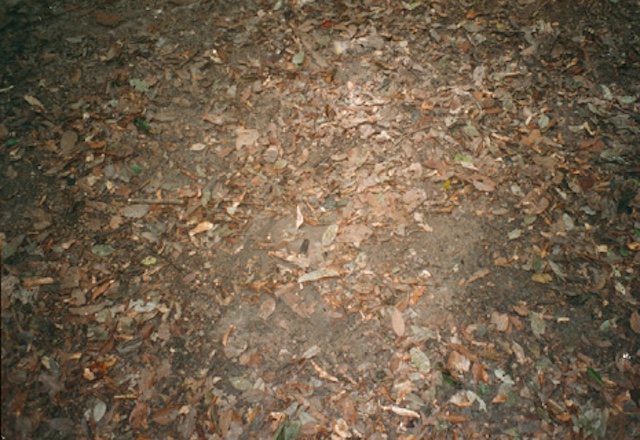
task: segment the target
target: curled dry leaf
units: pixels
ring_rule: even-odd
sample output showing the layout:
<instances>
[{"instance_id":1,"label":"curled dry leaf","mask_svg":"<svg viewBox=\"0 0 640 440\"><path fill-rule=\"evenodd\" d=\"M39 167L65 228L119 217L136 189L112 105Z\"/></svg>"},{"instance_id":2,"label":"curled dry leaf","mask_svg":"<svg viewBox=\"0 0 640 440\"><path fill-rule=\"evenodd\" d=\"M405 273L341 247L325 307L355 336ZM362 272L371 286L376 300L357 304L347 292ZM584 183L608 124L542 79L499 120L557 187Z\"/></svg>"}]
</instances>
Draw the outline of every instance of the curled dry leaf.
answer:
<instances>
[{"instance_id":1,"label":"curled dry leaf","mask_svg":"<svg viewBox=\"0 0 640 440\"><path fill-rule=\"evenodd\" d=\"M415 418L420 418L420 414L415 411L408 409L396 406L397 405L392 405L388 406L381 406L382 409L386 411L390 411L398 415L406 417Z\"/></svg>"},{"instance_id":2,"label":"curled dry leaf","mask_svg":"<svg viewBox=\"0 0 640 440\"><path fill-rule=\"evenodd\" d=\"M189 231L189 235L193 237L194 236L203 232L211 231L214 227L214 223L208 221L204 221L202 222L201 222L195 227Z\"/></svg>"}]
</instances>

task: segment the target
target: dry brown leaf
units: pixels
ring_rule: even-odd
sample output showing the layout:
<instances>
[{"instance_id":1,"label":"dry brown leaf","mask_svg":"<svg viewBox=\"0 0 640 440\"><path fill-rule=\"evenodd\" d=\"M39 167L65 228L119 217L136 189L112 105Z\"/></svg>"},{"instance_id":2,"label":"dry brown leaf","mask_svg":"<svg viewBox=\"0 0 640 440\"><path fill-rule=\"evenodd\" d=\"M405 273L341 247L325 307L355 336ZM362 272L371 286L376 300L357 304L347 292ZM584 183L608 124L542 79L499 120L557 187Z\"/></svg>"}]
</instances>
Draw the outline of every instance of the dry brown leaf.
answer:
<instances>
[{"instance_id":1,"label":"dry brown leaf","mask_svg":"<svg viewBox=\"0 0 640 440\"><path fill-rule=\"evenodd\" d=\"M138 219L144 217L148 213L150 209L150 205L138 204L133 205L129 205L124 207L120 210L122 215L125 217Z\"/></svg>"},{"instance_id":2,"label":"dry brown leaf","mask_svg":"<svg viewBox=\"0 0 640 440\"><path fill-rule=\"evenodd\" d=\"M503 403L508 401L508 397L506 395L502 394L497 394L491 402L496 404L499 403Z\"/></svg>"},{"instance_id":3,"label":"dry brown leaf","mask_svg":"<svg viewBox=\"0 0 640 440\"><path fill-rule=\"evenodd\" d=\"M470 420L469 418L463 415L453 414L447 414L442 416L444 419L451 423L462 423L466 422Z\"/></svg>"},{"instance_id":4,"label":"dry brown leaf","mask_svg":"<svg viewBox=\"0 0 640 440\"><path fill-rule=\"evenodd\" d=\"M336 239L337 242L344 243L353 243L357 246L362 242L372 235L373 231L365 225L357 224L353 225L346 226L340 230L339 234Z\"/></svg>"},{"instance_id":5,"label":"dry brown leaf","mask_svg":"<svg viewBox=\"0 0 640 440\"><path fill-rule=\"evenodd\" d=\"M229 339L230 336L235 329L235 327L234 325L230 325L224 335L223 334L222 343L223 347L226 347L228 343Z\"/></svg>"},{"instance_id":6,"label":"dry brown leaf","mask_svg":"<svg viewBox=\"0 0 640 440\"><path fill-rule=\"evenodd\" d=\"M129 418L132 427L136 430L142 428L148 428L148 423L147 418L149 413L149 409L146 403L142 402L138 402L134 408L131 412Z\"/></svg>"},{"instance_id":7,"label":"dry brown leaf","mask_svg":"<svg viewBox=\"0 0 640 440\"><path fill-rule=\"evenodd\" d=\"M358 415L356 407L352 399L348 396L347 396L341 400L339 406L342 410L342 418L350 425L354 425L357 421Z\"/></svg>"},{"instance_id":8,"label":"dry brown leaf","mask_svg":"<svg viewBox=\"0 0 640 440\"><path fill-rule=\"evenodd\" d=\"M27 279L22 282L22 286L26 289L31 289L31 288L40 286L53 284L56 282L54 278L48 277L42 277L40 278L35 278Z\"/></svg>"},{"instance_id":9,"label":"dry brown leaf","mask_svg":"<svg viewBox=\"0 0 640 440\"><path fill-rule=\"evenodd\" d=\"M630 326L633 331L637 334L640 334L640 314L638 311L634 311L631 315L630 320Z\"/></svg>"},{"instance_id":10,"label":"dry brown leaf","mask_svg":"<svg viewBox=\"0 0 640 440\"><path fill-rule=\"evenodd\" d=\"M508 314L504 313L505 314L500 314L494 311L491 316L491 323L495 325L497 331L502 332L506 332L509 328L509 323L510 323Z\"/></svg>"},{"instance_id":11,"label":"dry brown leaf","mask_svg":"<svg viewBox=\"0 0 640 440\"><path fill-rule=\"evenodd\" d=\"M527 304L517 304L519 305L515 305L511 308L520 316L525 317L529 315L529 311L526 305Z\"/></svg>"},{"instance_id":12,"label":"dry brown leaf","mask_svg":"<svg viewBox=\"0 0 640 440\"><path fill-rule=\"evenodd\" d=\"M472 183L477 190L486 192L490 192L494 191L496 186L495 182L491 179L487 177L481 176L483 177L476 177L472 179Z\"/></svg>"},{"instance_id":13,"label":"dry brown leaf","mask_svg":"<svg viewBox=\"0 0 640 440\"><path fill-rule=\"evenodd\" d=\"M331 375L325 371L320 367L312 360L309 361L314 368L318 374L320 378L327 380L331 382L339 382L339 379L334 376Z\"/></svg>"},{"instance_id":14,"label":"dry brown leaf","mask_svg":"<svg viewBox=\"0 0 640 440\"><path fill-rule=\"evenodd\" d=\"M420 418L420 414L415 411L408 409L396 406L397 405L392 405L388 406L381 406L382 409L386 411L390 411L398 415L406 417L416 418Z\"/></svg>"},{"instance_id":15,"label":"dry brown leaf","mask_svg":"<svg viewBox=\"0 0 640 440\"><path fill-rule=\"evenodd\" d=\"M467 283L471 283L486 276L490 273L490 269L485 268L477 271L473 274L471 276L467 281Z\"/></svg>"},{"instance_id":16,"label":"dry brown leaf","mask_svg":"<svg viewBox=\"0 0 640 440\"><path fill-rule=\"evenodd\" d=\"M447 363L447 367L449 370L456 371L460 373L469 371L471 364L469 358L456 351L452 351L449 355Z\"/></svg>"},{"instance_id":17,"label":"dry brown leaf","mask_svg":"<svg viewBox=\"0 0 640 440\"><path fill-rule=\"evenodd\" d=\"M152 421L163 426L167 426L174 422L179 415L179 407L175 406L174 407L164 408L153 411L153 414L151 418Z\"/></svg>"},{"instance_id":18,"label":"dry brown leaf","mask_svg":"<svg viewBox=\"0 0 640 440\"><path fill-rule=\"evenodd\" d=\"M275 310L276 306L276 302L273 298L269 298L263 302L260 307L258 312L258 316L262 319L265 320L270 316L272 315Z\"/></svg>"},{"instance_id":19,"label":"dry brown leaf","mask_svg":"<svg viewBox=\"0 0 640 440\"><path fill-rule=\"evenodd\" d=\"M426 288L425 286L416 286L412 291L410 295L409 302L410 306L415 306L418 302L420 298L425 294Z\"/></svg>"},{"instance_id":20,"label":"dry brown leaf","mask_svg":"<svg viewBox=\"0 0 640 440\"><path fill-rule=\"evenodd\" d=\"M486 383L484 384L489 383L489 376L484 367L480 362L474 362L471 368L471 372L476 382L477 383L481 382Z\"/></svg>"},{"instance_id":21,"label":"dry brown leaf","mask_svg":"<svg viewBox=\"0 0 640 440\"><path fill-rule=\"evenodd\" d=\"M236 141L236 148L239 149L246 146L251 146L259 139L260 135L258 131L254 129L250 129L238 128L236 131L237 136Z\"/></svg>"},{"instance_id":22,"label":"dry brown leaf","mask_svg":"<svg viewBox=\"0 0 640 440\"><path fill-rule=\"evenodd\" d=\"M94 13L94 17L97 23L104 26L110 27L114 27L118 25L122 20L122 16L101 10L95 10Z\"/></svg>"},{"instance_id":23,"label":"dry brown leaf","mask_svg":"<svg viewBox=\"0 0 640 440\"><path fill-rule=\"evenodd\" d=\"M391 314L391 320L392 328L396 334L396 335L400 337L404 336L406 328L404 319L401 312L397 309L393 307Z\"/></svg>"},{"instance_id":24,"label":"dry brown leaf","mask_svg":"<svg viewBox=\"0 0 640 440\"><path fill-rule=\"evenodd\" d=\"M189 231L189 235L193 237L194 236L200 233L209 231L213 229L214 225L214 224L208 221L204 221L199 223L199 224Z\"/></svg>"},{"instance_id":25,"label":"dry brown leaf","mask_svg":"<svg viewBox=\"0 0 640 440\"><path fill-rule=\"evenodd\" d=\"M544 273L536 273L531 276L532 281L543 284L547 284L551 282L552 278L550 274Z\"/></svg>"}]
</instances>

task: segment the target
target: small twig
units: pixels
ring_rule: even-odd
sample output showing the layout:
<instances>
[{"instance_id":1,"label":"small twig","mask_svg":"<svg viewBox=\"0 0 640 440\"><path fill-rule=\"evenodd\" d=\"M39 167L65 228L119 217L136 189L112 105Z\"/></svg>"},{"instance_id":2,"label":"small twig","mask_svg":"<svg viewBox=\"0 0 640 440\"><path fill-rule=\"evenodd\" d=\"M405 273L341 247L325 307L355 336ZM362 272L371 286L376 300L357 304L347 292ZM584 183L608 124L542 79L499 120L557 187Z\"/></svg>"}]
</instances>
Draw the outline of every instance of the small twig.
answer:
<instances>
[{"instance_id":1,"label":"small twig","mask_svg":"<svg viewBox=\"0 0 640 440\"><path fill-rule=\"evenodd\" d=\"M103 238L111 235L116 234L130 227L132 223L130 220L129 222L128 222L113 230L109 230L95 234L93 239Z\"/></svg>"},{"instance_id":2,"label":"small twig","mask_svg":"<svg viewBox=\"0 0 640 440\"><path fill-rule=\"evenodd\" d=\"M135 204L163 205L185 205L187 201L179 199L156 199L134 198L128 198L128 202Z\"/></svg>"}]
</instances>

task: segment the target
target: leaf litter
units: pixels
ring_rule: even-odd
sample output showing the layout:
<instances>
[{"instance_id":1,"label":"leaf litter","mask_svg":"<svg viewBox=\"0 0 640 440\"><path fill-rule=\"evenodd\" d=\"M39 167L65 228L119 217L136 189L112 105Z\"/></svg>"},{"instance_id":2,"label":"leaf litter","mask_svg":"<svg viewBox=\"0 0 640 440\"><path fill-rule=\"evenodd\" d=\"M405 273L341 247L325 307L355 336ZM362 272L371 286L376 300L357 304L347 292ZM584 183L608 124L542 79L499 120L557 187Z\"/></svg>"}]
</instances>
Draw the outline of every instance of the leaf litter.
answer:
<instances>
[{"instance_id":1,"label":"leaf litter","mask_svg":"<svg viewBox=\"0 0 640 440\"><path fill-rule=\"evenodd\" d=\"M640 15L634 2L555 2L552 9L537 1L427 2L197 2L178 0L144 5L117 3L108 11L70 4L58 9L21 1L2 4L0 139L2 143L2 435L11 438L363 438L556 437L637 438L639 397L640 203L638 137L638 79Z\"/></svg>"}]
</instances>

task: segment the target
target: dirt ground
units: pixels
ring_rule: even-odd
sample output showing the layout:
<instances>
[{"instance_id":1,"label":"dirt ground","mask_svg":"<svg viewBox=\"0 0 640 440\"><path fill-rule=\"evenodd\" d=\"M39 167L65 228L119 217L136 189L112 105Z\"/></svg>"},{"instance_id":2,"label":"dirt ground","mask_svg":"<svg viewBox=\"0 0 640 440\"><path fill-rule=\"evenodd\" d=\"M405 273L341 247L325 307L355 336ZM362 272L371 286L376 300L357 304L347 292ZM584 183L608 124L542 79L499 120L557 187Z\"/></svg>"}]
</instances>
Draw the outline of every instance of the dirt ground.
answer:
<instances>
[{"instance_id":1,"label":"dirt ground","mask_svg":"<svg viewBox=\"0 0 640 440\"><path fill-rule=\"evenodd\" d=\"M634 0L318 1L274 0L4 1L0 6L0 209L2 249L2 439L529 439L640 439L640 4Z\"/></svg>"}]
</instances>

